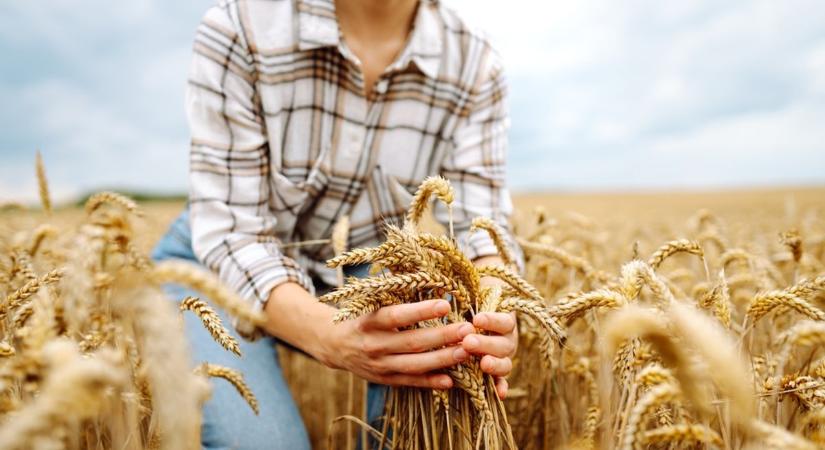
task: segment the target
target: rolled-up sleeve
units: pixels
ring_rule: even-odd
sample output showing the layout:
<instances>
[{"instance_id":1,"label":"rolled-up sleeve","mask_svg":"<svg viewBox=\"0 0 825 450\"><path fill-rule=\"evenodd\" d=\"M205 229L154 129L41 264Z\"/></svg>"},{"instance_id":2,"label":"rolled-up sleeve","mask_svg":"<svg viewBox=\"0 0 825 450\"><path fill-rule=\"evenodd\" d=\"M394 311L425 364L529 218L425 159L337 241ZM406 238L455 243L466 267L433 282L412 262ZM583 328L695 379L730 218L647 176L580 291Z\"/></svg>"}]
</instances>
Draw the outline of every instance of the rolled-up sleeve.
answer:
<instances>
[{"instance_id":1,"label":"rolled-up sleeve","mask_svg":"<svg viewBox=\"0 0 825 450\"><path fill-rule=\"evenodd\" d=\"M470 259L499 254L493 241L485 231L470 232L472 219L480 216L487 217L499 224L506 233L505 240L516 258L519 268L524 267L522 254L514 239L509 226L509 220L513 207L506 179L506 162L508 143L509 116L507 106L507 83L500 63L494 52L490 51L487 60L481 66L469 106L468 115L458 127L453 136L453 148L442 163L441 174L453 184L456 198L453 207L454 225L458 242ZM435 211L436 219L442 223L448 223L447 209L440 206Z\"/></svg>"},{"instance_id":2,"label":"rolled-up sleeve","mask_svg":"<svg viewBox=\"0 0 825 450\"><path fill-rule=\"evenodd\" d=\"M255 68L240 27L223 7L214 7L207 12L197 31L186 97L186 108L191 134L190 171L190 201L193 250L200 261L218 274L223 281L260 310L265 304L272 288L289 281L298 283L312 291L312 281L296 262L282 254L274 237L276 219L269 208L270 180L269 149L255 86ZM239 332L248 336L255 331L249 324L234 323Z\"/></svg>"}]
</instances>

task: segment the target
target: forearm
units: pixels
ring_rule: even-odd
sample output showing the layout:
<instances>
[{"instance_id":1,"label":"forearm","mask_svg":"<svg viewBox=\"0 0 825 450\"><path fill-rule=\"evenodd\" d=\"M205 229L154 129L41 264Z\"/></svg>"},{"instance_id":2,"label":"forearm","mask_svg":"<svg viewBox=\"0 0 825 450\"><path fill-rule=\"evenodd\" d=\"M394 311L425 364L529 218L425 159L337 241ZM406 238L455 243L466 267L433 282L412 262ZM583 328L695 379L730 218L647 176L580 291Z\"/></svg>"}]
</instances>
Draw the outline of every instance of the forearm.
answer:
<instances>
[{"instance_id":1,"label":"forearm","mask_svg":"<svg viewBox=\"0 0 825 450\"><path fill-rule=\"evenodd\" d=\"M490 255L488 256L483 256L473 260L473 264L478 267L484 266L499 265L505 265L501 257L496 255Z\"/></svg>"},{"instance_id":2,"label":"forearm","mask_svg":"<svg viewBox=\"0 0 825 450\"><path fill-rule=\"evenodd\" d=\"M265 327L266 332L302 350L323 363L328 364L328 351L324 338L329 333L335 311L333 307L322 303L299 284L292 282L288 282L277 286L271 292L264 310L267 320Z\"/></svg>"}]
</instances>

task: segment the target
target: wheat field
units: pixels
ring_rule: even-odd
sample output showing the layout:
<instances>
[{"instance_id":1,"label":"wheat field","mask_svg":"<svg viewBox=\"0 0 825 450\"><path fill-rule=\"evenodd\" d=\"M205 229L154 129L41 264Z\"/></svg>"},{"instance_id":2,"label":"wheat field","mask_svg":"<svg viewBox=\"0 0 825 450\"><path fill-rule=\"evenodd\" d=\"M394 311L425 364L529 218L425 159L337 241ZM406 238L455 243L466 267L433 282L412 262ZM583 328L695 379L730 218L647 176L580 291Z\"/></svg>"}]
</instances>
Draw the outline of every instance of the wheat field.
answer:
<instances>
[{"instance_id":1,"label":"wheat field","mask_svg":"<svg viewBox=\"0 0 825 450\"><path fill-rule=\"evenodd\" d=\"M519 314L519 345L507 399L498 401L491 380L481 375L473 359L448 371L456 386L448 392L397 388L390 393L383 430L367 430L358 424L363 408L364 383L348 374L327 369L300 354L280 349L281 363L316 448L354 448L358 437L371 432L389 448L642 449L646 448L815 449L825 445L825 310L825 188L664 194L526 194L517 196L513 227L526 259L525 272L472 267L443 231L418 225L432 193L438 201L451 202L450 185L423 184L403 227L388 230L388 242L372 249L347 249L339 241L334 264L366 261L387 270L367 279L349 282L323 299L341 307L340 321L392 304L448 293L455 307L448 320L458 322L479 311L513 311ZM236 340L214 314L215 307L255 323L263 321L211 274L187 264L150 262L146 253L184 205L175 202L137 204L115 192L93 195L83 208L53 209L40 162L41 206L31 207L9 204L0 207L0 330L0 448L137 449L198 449L199 407L210 395L210 379L221 378L233 384L254 411L261 402L246 386L241 373L207 362L188 365L180 315L197 314L214 338L230 352L239 353ZM213 303L190 297L176 307L159 288L170 281L190 286ZM478 280L487 275L505 280L502 288L481 287ZM478 219L473 225L497 237L496 226ZM513 257L501 246L503 259Z\"/></svg>"}]
</instances>

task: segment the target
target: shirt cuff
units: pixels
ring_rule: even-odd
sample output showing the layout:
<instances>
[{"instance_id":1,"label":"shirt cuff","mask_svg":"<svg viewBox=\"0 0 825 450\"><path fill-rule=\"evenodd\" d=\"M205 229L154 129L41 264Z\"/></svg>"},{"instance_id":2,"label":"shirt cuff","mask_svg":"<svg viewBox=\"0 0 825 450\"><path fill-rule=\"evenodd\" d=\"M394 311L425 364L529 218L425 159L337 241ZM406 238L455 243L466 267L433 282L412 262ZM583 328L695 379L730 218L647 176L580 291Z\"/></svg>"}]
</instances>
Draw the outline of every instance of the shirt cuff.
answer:
<instances>
[{"instance_id":1,"label":"shirt cuff","mask_svg":"<svg viewBox=\"0 0 825 450\"><path fill-rule=\"evenodd\" d=\"M258 243L250 245L227 257L223 265L220 276L245 300L249 301L254 311L262 312L269 298L271 291L279 285L289 282L297 283L306 289L309 293L314 293L314 286L310 277L294 260L282 254L275 244ZM265 335L264 330L245 320L233 318L232 323L239 335L248 340L255 340Z\"/></svg>"}]
</instances>

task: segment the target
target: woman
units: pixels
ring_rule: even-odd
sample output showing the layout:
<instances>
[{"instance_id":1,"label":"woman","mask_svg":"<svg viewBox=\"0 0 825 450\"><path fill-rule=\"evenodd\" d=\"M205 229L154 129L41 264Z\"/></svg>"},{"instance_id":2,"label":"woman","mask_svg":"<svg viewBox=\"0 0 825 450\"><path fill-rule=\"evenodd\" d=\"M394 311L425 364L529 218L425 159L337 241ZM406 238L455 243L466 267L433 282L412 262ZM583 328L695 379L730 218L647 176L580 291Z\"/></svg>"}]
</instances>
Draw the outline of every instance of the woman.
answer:
<instances>
[{"instance_id":1,"label":"woman","mask_svg":"<svg viewBox=\"0 0 825 450\"><path fill-rule=\"evenodd\" d=\"M234 323L242 336L267 336L255 342L242 343L243 359L224 353L193 321L186 325L195 358L239 368L261 401L261 416L255 417L227 385L218 383L204 411L203 444L205 448L308 448L306 433L280 372L273 341L290 344L331 367L348 370L374 383L447 389L453 384L441 370L477 354L483 370L498 377L498 393L504 397L516 343L515 320L510 314L487 313L475 316L474 326L488 333L478 335L470 324L452 324L437 328L397 331L418 321L445 316L450 306L444 299L387 307L353 321L333 325L334 308L318 302L314 292L335 283L335 274L323 266L331 251L327 245L281 248L282 243L328 238L335 222L343 215L351 216L350 246L378 244L385 222L399 222L418 184L428 175L442 175L451 181L457 194L453 208L456 236L464 251L478 264L500 263L494 245L484 233L469 233L471 218L487 215L506 227L511 207L505 184L506 129L505 82L497 57L486 41L443 6L431 1L396 0L228 0L209 10L198 28L187 94L187 109L192 135L190 166L190 215L182 215L156 249L155 258L198 259L268 317L264 329L252 329L247 323ZM375 418L383 402L379 388L371 387L370 416ZM436 219L446 222L446 210L436 209ZM180 299L188 293L173 288L173 295ZM365 272L362 267L347 269L351 273Z\"/></svg>"}]
</instances>

